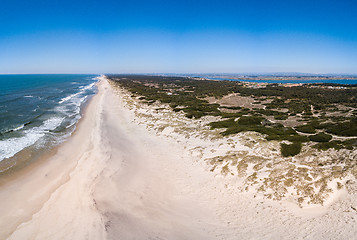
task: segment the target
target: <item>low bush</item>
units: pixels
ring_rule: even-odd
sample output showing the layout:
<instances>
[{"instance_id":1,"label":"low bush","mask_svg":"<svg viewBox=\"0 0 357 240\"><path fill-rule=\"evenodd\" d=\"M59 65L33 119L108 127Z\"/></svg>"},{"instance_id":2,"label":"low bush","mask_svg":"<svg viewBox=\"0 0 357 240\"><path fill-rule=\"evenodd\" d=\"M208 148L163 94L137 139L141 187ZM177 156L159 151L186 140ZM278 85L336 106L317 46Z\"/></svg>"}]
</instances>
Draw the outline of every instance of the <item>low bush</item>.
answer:
<instances>
[{"instance_id":1,"label":"low bush","mask_svg":"<svg viewBox=\"0 0 357 240\"><path fill-rule=\"evenodd\" d=\"M312 133L310 134L316 133L316 132L315 128L311 125L305 124L307 125L302 125L295 127L295 131L296 130L303 133Z\"/></svg>"},{"instance_id":2,"label":"low bush","mask_svg":"<svg viewBox=\"0 0 357 240\"><path fill-rule=\"evenodd\" d=\"M300 153L302 146L303 145L299 142L295 142L297 143L287 144L282 143L281 146L281 153L283 157L295 156L296 155Z\"/></svg>"},{"instance_id":3,"label":"low bush","mask_svg":"<svg viewBox=\"0 0 357 240\"><path fill-rule=\"evenodd\" d=\"M262 117L254 116L243 116L239 118L238 123L238 124L243 125L260 125L263 119Z\"/></svg>"},{"instance_id":4,"label":"low bush","mask_svg":"<svg viewBox=\"0 0 357 240\"><path fill-rule=\"evenodd\" d=\"M276 115L275 114L274 119L279 120L284 120L288 119L288 115Z\"/></svg>"},{"instance_id":5,"label":"low bush","mask_svg":"<svg viewBox=\"0 0 357 240\"><path fill-rule=\"evenodd\" d=\"M346 146L344 147L350 150L353 150L356 146L357 148L357 138L353 138L355 139L351 139L343 141L343 145Z\"/></svg>"},{"instance_id":6,"label":"low bush","mask_svg":"<svg viewBox=\"0 0 357 240\"><path fill-rule=\"evenodd\" d=\"M333 148L337 150L341 149L343 148L343 144L342 146L341 141L331 141L329 142L322 142L314 145L313 148L317 148L316 149L325 151L331 148Z\"/></svg>"},{"instance_id":7,"label":"low bush","mask_svg":"<svg viewBox=\"0 0 357 240\"><path fill-rule=\"evenodd\" d=\"M243 107L235 106L220 106L220 108L222 108L234 110L241 110L242 108Z\"/></svg>"},{"instance_id":8,"label":"low bush","mask_svg":"<svg viewBox=\"0 0 357 240\"><path fill-rule=\"evenodd\" d=\"M295 135L291 136L287 136L283 139L286 140L287 140L291 142L308 142L311 140L306 136L298 135Z\"/></svg>"},{"instance_id":9,"label":"low bush","mask_svg":"<svg viewBox=\"0 0 357 240\"><path fill-rule=\"evenodd\" d=\"M324 133L318 133L318 134L310 136L309 137L310 140L316 142L329 142L332 138L332 136Z\"/></svg>"},{"instance_id":10,"label":"low bush","mask_svg":"<svg viewBox=\"0 0 357 240\"><path fill-rule=\"evenodd\" d=\"M355 119L353 119L347 122L342 122L334 124L325 124L324 127L325 128L327 133L329 133L341 136L357 136L357 120Z\"/></svg>"},{"instance_id":11,"label":"low bush","mask_svg":"<svg viewBox=\"0 0 357 240\"><path fill-rule=\"evenodd\" d=\"M232 118L233 119L222 120L224 121L213 122L209 123L209 124L211 128L211 129L220 128L230 128L235 127L237 126L237 122Z\"/></svg>"},{"instance_id":12,"label":"low bush","mask_svg":"<svg viewBox=\"0 0 357 240\"><path fill-rule=\"evenodd\" d=\"M243 113L239 112L235 113L228 113L222 112L221 111L220 116L222 116L222 118L237 118L243 116Z\"/></svg>"}]
</instances>

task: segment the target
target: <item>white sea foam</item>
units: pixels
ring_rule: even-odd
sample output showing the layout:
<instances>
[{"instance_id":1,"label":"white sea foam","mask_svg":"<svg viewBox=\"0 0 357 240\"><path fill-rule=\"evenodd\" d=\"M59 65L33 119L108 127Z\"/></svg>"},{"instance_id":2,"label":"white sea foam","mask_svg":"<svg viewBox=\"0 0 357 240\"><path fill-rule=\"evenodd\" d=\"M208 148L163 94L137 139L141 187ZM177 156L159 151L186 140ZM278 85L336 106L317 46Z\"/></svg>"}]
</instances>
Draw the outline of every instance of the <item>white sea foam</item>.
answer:
<instances>
[{"instance_id":1,"label":"white sea foam","mask_svg":"<svg viewBox=\"0 0 357 240\"><path fill-rule=\"evenodd\" d=\"M94 86L95 82L93 83L92 83L86 86L81 87L82 90L86 90L90 89Z\"/></svg>"},{"instance_id":2,"label":"white sea foam","mask_svg":"<svg viewBox=\"0 0 357 240\"><path fill-rule=\"evenodd\" d=\"M13 156L17 153L25 148L30 146L36 143L40 138L44 137L46 132L56 129L62 122L65 118L52 117L54 118L47 119L41 126L37 127L24 131L24 136L16 138L12 138L0 141L0 161L6 158L12 157Z\"/></svg>"},{"instance_id":3,"label":"white sea foam","mask_svg":"<svg viewBox=\"0 0 357 240\"><path fill-rule=\"evenodd\" d=\"M25 124L23 124L19 126L12 129L8 129L3 132L4 133L14 132L20 130L25 127Z\"/></svg>"},{"instance_id":4,"label":"white sea foam","mask_svg":"<svg viewBox=\"0 0 357 240\"><path fill-rule=\"evenodd\" d=\"M70 95L66 97L61 99L59 102L61 104L74 98L79 95L84 93L86 90L91 89L94 85L96 83L92 83L86 86L84 86L80 88L82 90L78 92Z\"/></svg>"},{"instance_id":5,"label":"white sea foam","mask_svg":"<svg viewBox=\"0 0 357 240\"><path fill-rule=\"evenodd\" d=\"M17 131L23 128L24 128L25 125L24 124L18 127L13 129L13 131Z\"/></svg>"},{"instance_id":6,"label":"white sea foam","mask_svg":"<svg viewBox=\"0 0 357 240\"><path fill-rule=\"evenodd\" d=\"M48 131L56 129L62 122L64 119L65 118L54 117L53 118L47 119L42 126L38 127L38 130L41 131Z\"/></svg>"},{"instance_id":7,"label":"white sea foam","mask_svg":"<svg viewBox=\"0 0 357 240\"><path fill-rule=\"evenodd\" d=\"M81 118L77 115L77 117L73 119L69 125L65 127L67 128L66 129L73 127L75 124L76 126L77 121Z\"/></svg>"},{"instance_id":8,"label":"white sea foam","mask_svg":"<svg viewBox=\"0 0 357 240\"><path fill-rule=\"evenodd\" d=\"M65 102L82 93L83 92L77 92L79 93L72 94L66 97L61 99L59 102L61 105L64 101Z\"/></svg>"},{"instance_id":9,"label":"white sea foam","mask_svg":"<svg viewBox=\"0 0 357 240\"><path fill-rule=\"evenodd\" d=\"M87 97L88 96L84 96L84 97L76 99L77 100L73 102L77 105L75 106L78 106L79 107L85 100Z\"/></svg>"},{"instance_id":10,"label":"white sea foam","mask_svg":"<svg viewBox=\"0 0 357 240\"><path fill-rule=\"evenodd\" d=\"M23 149L29 146L34 144L37 140L45 135L44 133L29 133L24 136L19 138L13 138L1 141L0 142L0 160L14 156L17 153Z\"/></svg>"}]
</instances>

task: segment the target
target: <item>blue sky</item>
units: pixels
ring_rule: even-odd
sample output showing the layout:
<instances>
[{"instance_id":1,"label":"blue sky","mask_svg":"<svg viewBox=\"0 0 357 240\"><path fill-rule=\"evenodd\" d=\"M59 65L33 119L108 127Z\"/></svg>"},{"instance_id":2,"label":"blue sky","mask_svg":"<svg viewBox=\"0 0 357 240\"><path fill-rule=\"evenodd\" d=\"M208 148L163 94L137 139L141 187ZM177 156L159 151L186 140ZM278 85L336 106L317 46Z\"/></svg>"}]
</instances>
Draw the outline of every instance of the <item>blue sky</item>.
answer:
<instances>
[{"instance_id":1,"label":"blue sky","mask_svg":"<svg viewBox=\"0 0 357 240\"><path fill-rule=\"evenodd\" d=\"M179 1L112 1L104 0L100 1L34 0L1 0L0 15L0 73L118 73L122 72L141 73L177 73L224 72L229 73L252 72L295 72L318 73L357 73L357 0L326 1L302 0L297 1L281 0L212 1L208 0L190 1L183 0Z\"/></svg>"}]
</instances>

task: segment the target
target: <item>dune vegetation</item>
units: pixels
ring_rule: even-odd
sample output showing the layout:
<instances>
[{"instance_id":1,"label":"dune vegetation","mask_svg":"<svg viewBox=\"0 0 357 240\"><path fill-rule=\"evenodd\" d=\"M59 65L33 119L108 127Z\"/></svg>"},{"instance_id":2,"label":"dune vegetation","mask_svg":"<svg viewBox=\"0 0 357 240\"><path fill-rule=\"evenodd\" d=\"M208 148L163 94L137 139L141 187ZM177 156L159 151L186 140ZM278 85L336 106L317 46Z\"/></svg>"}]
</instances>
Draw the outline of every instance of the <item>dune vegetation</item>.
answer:
<instances>
[{"instance_id":1,"label":"dune vegetation","mask_svg":"<svg viewBox=\"0 0 357 240\"><path fill-rule=\"evenodd\" d=\"M357 137L357 116L356 112L357 104L357 87L351 84L351 87L329 84L307 84L302 86L286 87L276 84L269 84L261 88L247 87L243 82L227 81L199 80L183 77L150 76L135 75L113 75L108 77L116 81L123 87L139 98L143 102L151 104L157 101L168 104L174 112L183 111L186 117L197 119L209 115L219 117L221 120L208 123L212 129L220 128L222 136L248 131L253 131L263 134L266 140L287 141L291 143L290 145L285 143L281 144L281 152L283 156L293 156L299 154L303 146L317 142L313 147L320 150L326 150L330 148L341 149L352 149L357 146L356 141L342 137ZM219 99L230 94L234 94L255 100L250 108L241 106L238 101L235 105L225 105L209 102L207 98ZM300 123L295 126L289 126L289 121L293 121Z\"/></svg>"}]
</instances>

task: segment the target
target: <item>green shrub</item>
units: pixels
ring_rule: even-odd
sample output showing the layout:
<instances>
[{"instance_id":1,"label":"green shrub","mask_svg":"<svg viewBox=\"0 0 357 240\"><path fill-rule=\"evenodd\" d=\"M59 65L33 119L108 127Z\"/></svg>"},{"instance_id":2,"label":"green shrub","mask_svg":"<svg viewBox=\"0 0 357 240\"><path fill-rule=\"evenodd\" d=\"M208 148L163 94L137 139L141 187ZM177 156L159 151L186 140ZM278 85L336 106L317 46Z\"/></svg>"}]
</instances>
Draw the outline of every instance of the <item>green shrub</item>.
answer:
<instances>
[{"instance_id":1,"label":"green shrub","mask_svg":"<svg viewBox=\"0 0 357 240\"><path fill-rule=\"evenodd\" d=\"M213 122L209 123L209 124L211 128L211 129L220 128L228 128L237 126L237 124L234 120L233 117L232 119L222 120L224 121Z\"/></svg>"},{"instance_id":2,"label":"green shrub","mask_svg":"<svg viewBox=\"0 0 357 240\"><path fill-rule=\"evenodd\" d=\"M225 131L221 133L224 136L230 135L232 134L236 134L243 131L247 131L248 130L241 127L237 126L238 127L233 127L229 128Z\"/></svg>"},{"instance_id":3,"label":"green shrub","mask_svg":"<svg viewBox=\"0 0 357 240\"><path fill-rule=\"evenodd\" d=\"M220 108L222 108L234 110L241 110L242 108L243 107L235 106L220 106Z\"/></svg>"},{"instance_id":4,"label":"green shrub","mask_svg":"<svg viewBox=\"0 0 357 240\"><path fill-rule=\"evenodd\" d=\"M317 148L316 149L325 151L329 149L329 148L333 148L337 150L341 149L343 148L343 144L342 146L341 141L332 141L330 142L321 142L317 144L314 145L313 148Z\"/></svg>"},{"instance_id":5,"label":"green shrub","mask_svg":"<svg viewBox=\"0 0 357 240\"><path fill-rule=\"evenodd\" d=\"M262 117L252 116L243 116L239 118L238 123L238 124L243 125L260 125L262 120L264 119Z\"/></svg>"},{"instance_id":6,"label":"green shrub","mask_svg":"<svg viewBox=\"0 0 357 240\"><path fill-rule=\"evenodd\" d=\"M352 139L346 140L342 142L345 147L346 148L350 150L351 150L356 147L357 147L357 138Z\"/></svg>"},{"instance_id":7,"label":"green shrub","mask_svg":"<svg viewBox=\"0 0 357 240\"><path fill-rule=\"evenodd\" d=\"M282 140L281 137L281 136L274 134L273 134L266 136L266 138L265 139L269 141L274 140Z\"/></svg>"},{"instance_id":8,"label":"green shrub","mask_svg":"<svg viewBox=\"0 0 357 240\"><path fill-rule=\"evenodd\" d=\"M281 146L281 153L283 157L295 156L296 155L300 153L302 146L303 145L299 142L297 142L290 144L286 144L282 143Z\"/></svg>"},{"instance_id":9,"label":"green shrub","mask_svg":"<svg viewBox=\"0 0 357 240\"><path fill-rule=\"evenodd\" d=\"M244 114L240 112L236 113L231 113L221 112L220 115L221 116L224 118L235 118L240 117Z\"/></svg>"},{"instance_id":10,"label":"green shrub","mask_svg":"<svg viewBox=\"0 0 357 240\"><path fill-rule=\"evenodd\" d=\"M343 143L345 144L354 145L352 146L357 146L357 138L352 138L354 139L349 139L344 141Z\"/></svg>"},{"instance_id":11,"label":"green shrub","mask_svg":"<svg viewBox=\"0 0 357 240\"><path fill-rule=\"evenodd\" d=\"M355 119L353 119L347 122L342 122L334 124L328 123L330 124L325 124L323 125L326 130L326 132L337 135L342 136L357 136L357 120Z\"/></svg>"},{"instance_id":12,"label":"green shrub","mask_svg":"<svg viewBox=\"0 0 357 240\"><path fill-rule=\"evenodd\" d=\"M316 132L315 128L311 125L305 124L307 125L302 125L295 127L295 131L296 130L300 132L307 133L316 133Z\"/></svg>"},{"instance_id":13,"label":"green shrub","mask_svg":"<svg viewBox=\"0 0 357 240\"><path fill-rule=\"evenodd\" d=\"M288 115L276 115L275 114L274 119L279 120L284 120L288 119Z\"/></svg>"},{"instance_id":14,"label":"green shrub","mask_svg":"<svg viewBox=\"0 0 357 240\"><path fill-rule=\"evenodd\" d=\"M332 136L324 133L318 133L318 134L310 136L309 137L310 140L316 142L329 142L332 138Z\"/></svg>"},{"instance_id":15,"label":"green shrub","mask_svg":"<svg viewBox=\"0 0 357 240\"><path fill-rule=\"evenodd\" d=\"M287 140L291 142L308 142L311 140L306 136L298 135L295 135L291 136L287 136L283 139L286 140Z\"/></svg>"}]
</instances>

